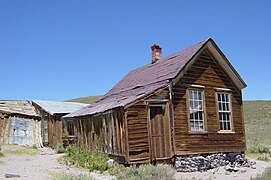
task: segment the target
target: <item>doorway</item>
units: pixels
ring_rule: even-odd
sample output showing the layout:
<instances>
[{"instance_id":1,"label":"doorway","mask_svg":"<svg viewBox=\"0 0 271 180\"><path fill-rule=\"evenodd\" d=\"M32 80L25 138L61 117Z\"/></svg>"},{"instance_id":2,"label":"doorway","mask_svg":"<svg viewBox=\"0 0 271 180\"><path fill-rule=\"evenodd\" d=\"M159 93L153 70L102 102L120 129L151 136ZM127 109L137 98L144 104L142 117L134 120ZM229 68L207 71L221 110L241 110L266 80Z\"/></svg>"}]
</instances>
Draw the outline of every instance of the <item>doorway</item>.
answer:
<instances>
[{"instance_id":1,"label":"doorway","mask_svg":"<svg viewBox=\"0 0 271 180\"><path fill-rule=\"evenodd\" d=\"M171 158L171 139L170 122L168 113L168 109L166 105L151 105L149 106L150 124L149 122L150 128L150 151L151 161L160 161L167 160Z\"/></svg>"}]
</instances>

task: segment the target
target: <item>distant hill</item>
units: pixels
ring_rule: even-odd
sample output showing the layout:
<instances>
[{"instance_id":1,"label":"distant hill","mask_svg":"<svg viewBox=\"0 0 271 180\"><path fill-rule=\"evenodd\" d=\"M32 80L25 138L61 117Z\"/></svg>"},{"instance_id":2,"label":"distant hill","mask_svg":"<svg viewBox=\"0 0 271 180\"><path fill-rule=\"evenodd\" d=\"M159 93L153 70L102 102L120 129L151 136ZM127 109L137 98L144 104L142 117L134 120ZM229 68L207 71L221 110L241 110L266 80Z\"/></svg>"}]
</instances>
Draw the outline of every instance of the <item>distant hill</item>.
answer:
<instances>
[{"instance_id":1,"label":"distant hill","mask_svg":"<svg viewBox=\"0 0 271 180\"><path fill-rule=\"evenodd\" d=\"M244 101L244 116L246 135L246 140L248 147L249 147L255 144L266 144L271 146L271 101L260 101L256 100L258 101ZM75 102L86 103L90 104L93 103L101 97L102 96L87 96L89 97L75 98L77 99L66 100L69 102Z\"/></svg>"},{"instance_id":2,"label":"distant hill","mask_svg":"<svg viewBox=\"0 0 271 180\"><path fill-rule=\"evenodd\" d=\"M92 104L96 102L94 101L96 101L101 97L103 96L100 95L98 96L90 96L78 98L73 99L69 100L65 100L65 102L76 102L81 103Z\"/></svg>"},{"instance_id":3,"label":"distant hill","mask_svg":"<svg viewBox=\"0 0 271 180\"><path fill-rule=\"evenodd\" d=\"M271 146L271 101L244 101L244 117L246 132L247 146L249 147L253 145L254 144L266 144L270 146Z\"/></svg>"}]
</instances>

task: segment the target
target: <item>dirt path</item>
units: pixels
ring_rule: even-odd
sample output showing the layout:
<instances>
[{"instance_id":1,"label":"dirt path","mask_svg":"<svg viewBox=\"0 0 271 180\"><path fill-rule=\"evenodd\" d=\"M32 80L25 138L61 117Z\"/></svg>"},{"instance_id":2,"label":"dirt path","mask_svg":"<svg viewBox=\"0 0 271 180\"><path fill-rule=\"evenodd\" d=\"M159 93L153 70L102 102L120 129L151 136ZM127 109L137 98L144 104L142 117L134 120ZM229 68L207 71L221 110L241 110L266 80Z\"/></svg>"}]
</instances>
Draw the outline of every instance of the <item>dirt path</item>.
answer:
<instances>
[{"instance_id":1,"label":"dirt path","mask_svg":"<svg viewBox=\"0 0 271 180\"><path fill-rule=\"evenodd\" d=\"M9 178L5 178L5 174L13 174L20 175L20 178L11 178L9 179L38 180L51 179L52 174L65 172L64 173L80 174L80 173L89 175L97 179L112 179L112 177L104 175L101 175L97 173L90 173L85 170L73 168L58 163L57 159L63 155L59 154L55 154L54 151L49 148L41 148L39 155L29 156L9 156L1 158L2 163L0 165L0 180Z\"/></svg>"}]
</instances>

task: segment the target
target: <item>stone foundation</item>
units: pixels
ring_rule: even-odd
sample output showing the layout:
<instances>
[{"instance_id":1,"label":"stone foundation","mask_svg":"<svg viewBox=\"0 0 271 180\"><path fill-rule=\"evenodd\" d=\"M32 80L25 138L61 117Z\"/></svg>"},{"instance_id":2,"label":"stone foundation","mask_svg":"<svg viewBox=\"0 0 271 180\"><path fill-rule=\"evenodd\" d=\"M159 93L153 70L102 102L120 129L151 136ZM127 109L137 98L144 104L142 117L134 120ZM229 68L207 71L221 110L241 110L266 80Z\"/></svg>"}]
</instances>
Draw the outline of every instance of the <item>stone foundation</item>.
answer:
<instances>
[{"instance_id":1,"label":"stone foundation","mask_svg":"<svg viewBox=\"0 0 271 180\"><path fill-rule=\"evenodd\" d=\"M219 167L224 166L226 171L238 171L240 167L249 167L254 168L255 162L256 161L251 161L246 158L245 158L244 154L238 153L216 153L218 154L200 155L184 155L176 156L175 159L175 168L180 172L188 172L205 171L210 169L219 168Z\"/></svg>"}]
</instances>

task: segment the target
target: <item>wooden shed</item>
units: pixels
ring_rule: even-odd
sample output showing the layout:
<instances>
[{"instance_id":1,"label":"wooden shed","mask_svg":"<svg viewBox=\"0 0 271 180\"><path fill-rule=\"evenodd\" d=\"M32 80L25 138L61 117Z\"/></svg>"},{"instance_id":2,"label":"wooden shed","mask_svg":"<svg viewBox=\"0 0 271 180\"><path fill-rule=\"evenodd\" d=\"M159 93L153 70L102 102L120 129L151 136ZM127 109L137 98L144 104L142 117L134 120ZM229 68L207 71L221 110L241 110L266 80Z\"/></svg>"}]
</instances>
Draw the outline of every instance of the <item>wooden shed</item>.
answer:
<instances>
[{"instance_id":1,"label":"wooden shed","mask_svg":"<svg viewBox=\"0 0 271 180\"><path fill-rule=\"evenodd\" d=\"M121 162L129 164L146 163L171 160L180 155L228 152L244 152L246 146L243 114L242 89L246 87L245 83L213 40L210 38L162 59L162 48L155 44L151 47L152 51L152 59L151 63L131 71L107 93L93 105L65 116L65 120L72 120L76 123L78 142L78 146L85 146L93 150L97 149L113 156Z\"/></svg>"},{"instance_id":2,"label":"wooden shed","mask_svg":"<svg viewBox=\"0 0 271 180\"><path fill-rule=\"evenodd\" d=\"M0 100L0 140L1 144L15 144L29 146L33 146L40 147L42 146L41 137L40 120L40 116L36 112L29 101L19 100Z\"/></svg>"},{"instance_id":3,"label":"wooden shed","mask_svg":"<svg viewBox=\"0 0 271 180\"><path fill-rule=\"evenodd\" d=\"M41 130L42 140L43 144L48 146L55 147L63 144L63 139L69 141L69 137L70 138L74 141L74 129L73 122L69 122L64 125L61 119L61 117L68 114L69 113L76 111L85 107L89 105L88 104L72 102L59 102L53 101L37 100L33 100L32 103L35 108L39 113L41 117Z\"/></svg>"}]
</instances>

